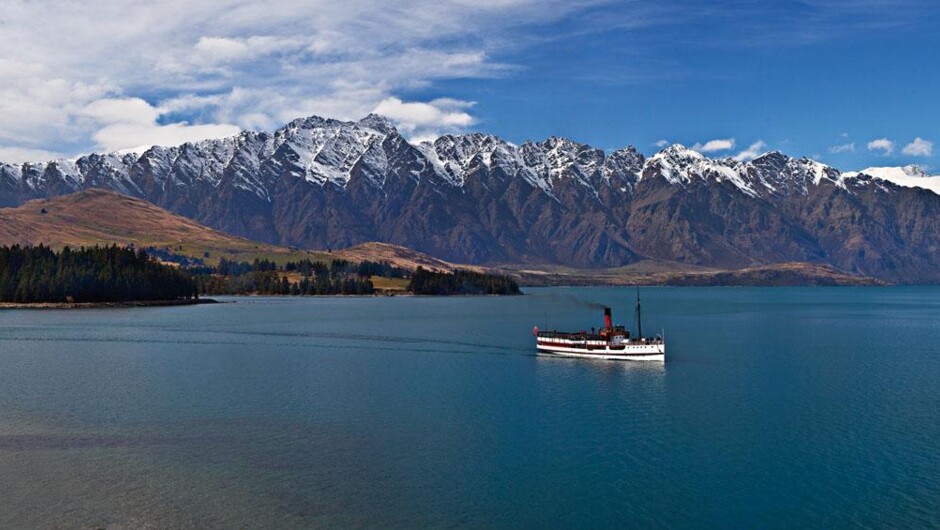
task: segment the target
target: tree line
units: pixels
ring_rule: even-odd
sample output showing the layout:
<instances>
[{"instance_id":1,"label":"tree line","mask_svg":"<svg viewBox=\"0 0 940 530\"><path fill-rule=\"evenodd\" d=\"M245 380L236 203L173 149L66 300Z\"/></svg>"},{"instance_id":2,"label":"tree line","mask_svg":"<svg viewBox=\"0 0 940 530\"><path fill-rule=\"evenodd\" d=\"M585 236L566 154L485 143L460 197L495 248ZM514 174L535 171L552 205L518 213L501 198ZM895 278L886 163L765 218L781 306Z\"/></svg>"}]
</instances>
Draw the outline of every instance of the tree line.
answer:
<instances>
[{"instance_id":1,"label":"tree line","mask_svg":"<svg viewBox=\"0 0 940 530\"><path fill-rule=\"evenodd\" d=\"M138 251L116 245L73 249L68 246L57 252L43 245L22 247L16 246L0 246L0 302L29 303L82 303L188 299L198 297L196 282L190 274L176 267L161 264L142 250Z\"/></svg>"},{"instance_id":2,"label":"tree line","mask_svg":"<svg viewBox=\"0 0 940 530\"><path fill-rule=\"evenodd\" d=\"M421 267L412 272L384 261L378 262L369 261L355 262L339 259L327 263L306 259L295 262L287 262L282 266L265 259L256 259L253 263L229 261L223 258L217 267L201 267L195 270L200 292L211 295L263 294L278 295L367 295L376 292L371 277L400 278L410 279L407 290L413 293L426 295L483 294L500 295L521 293L518 285L511 277L461 270L450 273L429 271Z\"/></svg>"},{"instance_id":3,"label":"tree line","mask_svg":"<svg viewBox=\"0 0 940 530\"><path fill-rule=\"evenodd\" d=\"M368 278L350 277L332 277L328 274L306 275L292 282L287 275L282 275L277 271L252 271L235 276L214 274L195 276L200 292L209 295L234 295L249 294L274 295L366 295L375 293L373 283Z\"/></svg>"},{"instance_id":4,"label":"tree line","mask_svg":"<svg viewBox=\"0 0 940 530\"><path fill-rule=\"evenodd\" d=\"M516 281L507 276L463 270L459 269L451 273L430 271L419 266L412 274L408 290L416 294L427 295L453 295L457 294L470 295L505 295L520 294L520 290Z\"/></svg>"},{"instance_id":5,"label":"tree line","mask_svg":"<svg viewBox=\"0 0 940 530\"><path fill-rule=\"evenodd\" d=\"M403 269L397 269L387 263L366 261L357 263L339 259L327 263L306 259L288 262L281 266L267 259L256 259L252 262L237 262L222 258L217 267L200 267L194 271L201 292L212 295L260 294L266 295L367 295L376 292L370 277L378 273L400 274Z\"/></svg>"},{"instance_id":6,"label":"tree line","mask_svg":"<svg viewBox=\"0 0 940 530\"><path fill-rule=\"evenodd\" d=\"M74 249L66 247L57 252L40 244L34 247L0 247L0 302L31 303L81 303L187 299L198 298L199 294L218 295L260 294L265 295L367 295L375 293L372 277L409 278L408 292L429 295L476 294L519 294L519 288L514 279L504 276L460 270L453 273L434 272L419 267L413 272L384 261L354 262L340 259L324 262L304 259L279 265L269 259L256 259L251 262L221 259L218 265L175 266L162 263L146 251L116 245Z\"/></svg>"}]
</instances>

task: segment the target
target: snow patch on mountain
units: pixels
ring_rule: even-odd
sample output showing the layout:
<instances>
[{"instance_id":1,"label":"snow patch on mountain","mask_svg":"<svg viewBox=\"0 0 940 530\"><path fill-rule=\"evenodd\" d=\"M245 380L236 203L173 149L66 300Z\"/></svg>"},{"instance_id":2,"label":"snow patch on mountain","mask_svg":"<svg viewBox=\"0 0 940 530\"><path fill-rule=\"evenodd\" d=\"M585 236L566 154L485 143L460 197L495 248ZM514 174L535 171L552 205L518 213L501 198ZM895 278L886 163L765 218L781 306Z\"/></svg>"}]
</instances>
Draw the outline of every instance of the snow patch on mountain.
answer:
<instances>
[{"instance_id":1,"label":"snow patch on mountain","mask_svg":"<svg viewBox=\"0 0 940 530\"><path fill-rule=\"evenodd\" d=\"M753 197L760 196L752 182L745 177L739 164L732 160L719 160L711 159L696 151L679 144L673 144L654 155L647 161L646 168L653 170L644 169L643 174L647 176L658 174L671 183L683 186L690 185L694 180L725 182L729 182L744 193Z\"/></svg>"},{"instance_id":2,"label":"snow patch on mountain","mask_svg":"<svg viewBox=\"0 0 940 530\"><path fill-rule=\"evenodd\" d=\"M598 176L605 159L603 151L563 138L553 137L541 142L527 142L519 146L490 135L475 133L463 135L445 135L432 142L419 144L418 149L426 156L441 175L454 186L463 187L466 183L466 179L480 171L485 171L488 175L500 174L510 178L519 178L553 197L555 186L561 179L570 179L589 188L596 194L595 176Z\"/></svg>"},{"instance_id":3,"label":"snow patch on mountain","mask_svg":"<svg viewBox=\"0 0 940 530\"><path fill-rule=\"evenodd\" d=\"M385 119L374 115L370 115L356 123L313 117L296 120L274 133L274 146L289 157L293 166L291 173L311 183L319 185L330 183L344 188L351 179L353 170L361 160L366 159L372 171L367 172L376 185L381 186L388 161L382 150L382 144L391 134L397 134L393 126Z\"/></svg>"},{"instance_id":4,"label":"snow patch on mountain","mask_svg":"<svg viewBox=\"0 0 940 530\"><path fill-rule=\"evenodd\" d=\"M372 114L354 123L313 116L294 120L273 133L245 131L228 138L192 142L173 147L154 146L142 152L85 155L77 160L2 166L0 187L23 196L62 193L92 187L103 187L142 197L157 189L190 193L194 189L232 188L270 201L276 183L283 178L299 178L314 186L332 185L345 190L354 179L384 190L390 177L427 181L430 186L462 188L480 181L486 186L519 180L557 200L561 189L573 183L598 199L610 193L632 194L640 180L660 177L681 188L695 184L728 183L750 197L803 195L813 186L836 185L852 193L852 186L866 186L869 182L807 158L795 159L778 152L765 153L748 162L725 159L713 159L679 144L670 145L647 159L631 146L607 154L603 150L559 136L517 145L493 135L478 133L442 136L431 142L409 144L386 118ZM905 168L871 168L865 172L902 186L922 187L940 194L940 178L925 177L912 166Z\"/></svg>"},{"instance_id":5,"label":"snow patch on mountain","mask_svg":"<svg viewBox=\"0 0 940 530\"><path fill-rule=\"evenodd\" d=\"M858 172L848 172L844 174L846 178L854 178L860 175L869 175L878 179L890 182L903 187L926 189L940 195L940 175L934 176L930 176L920 167L916 165L910 165L901 167L873 167L864 169Z\"/></svg>"}]
</instances>

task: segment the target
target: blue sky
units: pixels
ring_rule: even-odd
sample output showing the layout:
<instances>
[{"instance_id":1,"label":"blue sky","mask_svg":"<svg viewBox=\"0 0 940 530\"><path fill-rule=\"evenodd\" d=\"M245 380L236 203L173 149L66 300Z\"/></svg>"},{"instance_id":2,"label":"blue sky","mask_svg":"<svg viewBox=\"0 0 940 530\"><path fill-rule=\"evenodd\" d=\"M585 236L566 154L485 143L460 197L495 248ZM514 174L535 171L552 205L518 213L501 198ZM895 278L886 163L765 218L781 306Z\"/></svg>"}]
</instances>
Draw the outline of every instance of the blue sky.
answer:
<instances>
[{"instance_id":1,"label":"blue sky","mask_svg":"<svg viewBox=\"0 0 940 530\"><path fill-rule=\"evenodd\" d=\"M812 156L841 167L853 168L902 163L936 164L935 156L909 156L901 152L914 138L935 139L940 123L940 55L931 51L940 49L936 8L926 5L898 6L868 2L873 15L836 11L828 21L815 8L798 2L782 2L774 9L748 3L727 3L728 13L668 20L629 30L613 29L545 42L508 60L528 66L513 76L484 83L460 81L445 84L455 97L476 99L481 129L517 140L554 134L572 136L592 144L610 148L632 143L645 150L661 139L689 144L733 137L737 151L759 141L790 154ZM886 137L896 145L889 156L884 149L868 149L868 143Z\"/></svg>"},{"instance_id":2,"label":"blue sky","mask_svg":"<svg viewBox=\"0 0 940 530\"><path fill-rule=\"evenodd\" d=\"M390 116L405 135L418 140L446 132L481 130L518 142L560 134L610 150L631 144L650 154L661 141L698 145L712 156L747 156L775 148L796 156L810 156L844 169L915 163L933 168L940 166L932 142L939 140L940 46L940 5L914 0L643 2L495 0L415 1L395 5L376 1L324 2L224 0L195 4L181 0L101 0L90 7L45 0L12 0L0 16L0 160L16 161L222 136L244 129L274 129L294 117L313 114L353 120L375 110ZM50 39L36 39L35 20L42 20Z\"/></svg>"}]
</instances>

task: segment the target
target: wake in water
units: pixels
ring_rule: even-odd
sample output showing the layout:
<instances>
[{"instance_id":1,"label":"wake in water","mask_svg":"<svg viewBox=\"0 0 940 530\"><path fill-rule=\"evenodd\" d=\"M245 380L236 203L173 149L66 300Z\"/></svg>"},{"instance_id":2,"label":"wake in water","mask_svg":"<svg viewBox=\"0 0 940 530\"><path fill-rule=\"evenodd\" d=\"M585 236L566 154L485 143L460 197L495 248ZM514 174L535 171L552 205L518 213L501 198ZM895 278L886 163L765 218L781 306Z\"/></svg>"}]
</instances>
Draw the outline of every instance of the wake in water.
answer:
<instances>
[{"instance_id":1,"label":"wake in water","mask_svg":"<svg viewBox=\"0 0 940 530\"><path fill-rule=\"evenodd\" d=\"M451 353L519 354L535 355L527 349L474 342L447 340L433 338L371 335L347 333L295 332L276 332L229 330L201 330L200 335L230 335L246 337L256 336L268 338L303 339L308 342L265 341L265 345L284 347L307 347L311 346L334 349L363 349L362 346L346 345L326 342L332 340L376 343L383 344L387 343L410 344L406 349L415 352L440 353L444 351ZM145 344L178 344L250 346L258 343L235 340L213 339L196 339L153 337L136 339L113 337L55 337L20 335L7 335L3 340L30 342L81 342ZM371 343L367 349L383 351L402 351L401 347L383 346ZM190 329L161 328L161 332L192 333ZM419 345L435 345L448 346L446 350L439 348L420 348ZM454 346L497 351L462 350L455 349Z\"/></svg>"}]
</instances>

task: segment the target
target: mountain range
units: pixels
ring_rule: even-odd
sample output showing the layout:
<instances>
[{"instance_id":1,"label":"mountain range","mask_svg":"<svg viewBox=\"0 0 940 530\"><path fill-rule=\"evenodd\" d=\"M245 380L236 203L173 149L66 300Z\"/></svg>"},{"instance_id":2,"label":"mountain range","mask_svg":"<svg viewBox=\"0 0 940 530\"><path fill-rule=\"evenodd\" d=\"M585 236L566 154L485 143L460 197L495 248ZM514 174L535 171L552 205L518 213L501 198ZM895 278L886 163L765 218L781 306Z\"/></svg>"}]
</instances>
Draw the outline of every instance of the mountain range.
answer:
<instances>
[{"instance_id":1,"label":"mountain range","mask_svg":"<svg viewBox=\"0 0 940 530\"><path fill-rule=\"evenodd\" d=\"M804 261L896 282L940 282L940 195L909 179L934 180L906 172L907 181L898 183L883 171L845 173L816 161L772 151L747 162L710 158L676 143L647 158L632 146L610 152L558 136L518 145L487 134L444 135L432 142L410 143L384 118L372 114L355 123L314 117L295 120L275 132L243 132L236 136L169 147L155 146L141 153L93 154L70 160L0 166L0 206L16 206L32 199L53 197L91 188L103 188L143 199L215 229L257 241L303 248L342 248L372 240L403 245L448 261L481 264L547 264L586 268L619 267L646 260L729 269Z\"/></svg>"}]
</instances>

